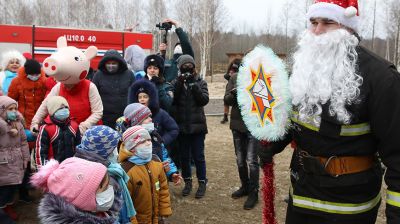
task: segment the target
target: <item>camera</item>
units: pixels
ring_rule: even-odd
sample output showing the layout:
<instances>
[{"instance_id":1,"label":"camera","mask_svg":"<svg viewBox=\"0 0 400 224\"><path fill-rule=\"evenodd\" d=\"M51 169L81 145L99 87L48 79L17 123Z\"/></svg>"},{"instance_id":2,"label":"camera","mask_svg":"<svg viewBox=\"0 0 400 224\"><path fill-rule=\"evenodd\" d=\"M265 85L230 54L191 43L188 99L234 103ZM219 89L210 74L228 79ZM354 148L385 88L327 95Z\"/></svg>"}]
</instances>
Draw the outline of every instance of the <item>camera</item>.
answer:
<instances>
[{"instance_id":1,"label":"camera","mask_svg":"<svg viewBox=\"0 0 400 224\"><path fill-rule=\"evenodd\" d=\"M167 31L171 29L172 27L172 23L168 22L161 23L161 22L157 24L156 23L156 27L160 29L161 30L167 30Z\"/></svg>"},{"instance_id":2,"label":"camera","mask_svg":"<svg viewBox=\"0 0 400 224\"><path fill-rule=\"evenodd\" d=\"M193 77L193 74L189 72L186 72L181 75L183 76L185 80L190 79Z\"/></svg>"}]
</instances>

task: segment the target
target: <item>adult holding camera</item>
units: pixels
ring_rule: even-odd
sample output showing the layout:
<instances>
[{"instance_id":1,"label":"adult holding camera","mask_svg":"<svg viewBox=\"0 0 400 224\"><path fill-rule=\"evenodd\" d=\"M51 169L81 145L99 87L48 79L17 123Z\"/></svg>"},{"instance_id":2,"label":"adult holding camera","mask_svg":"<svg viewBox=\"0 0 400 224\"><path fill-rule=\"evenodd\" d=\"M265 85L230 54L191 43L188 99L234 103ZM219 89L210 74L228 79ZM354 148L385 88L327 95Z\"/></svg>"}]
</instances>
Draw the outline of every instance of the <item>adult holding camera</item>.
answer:
<instances>
[{"instance_id":1,"label":"adult holding camera","mask_svg":"<svg viewBox=\"0 0 400 224\"><path fill-rule=\"evenodd\" d=\"M173 82L174 90L174 104L176 111L175 118L180 130L180 133L178 137L182 174L185 182L185 186L182 192L182 196L188 196L192 189L191 158L193 158L196 168L196 173L199 185L195 198L202 198L205 194L207 181L206 174L206 166L204 152L204 146L205 136L207 133L207 128L206 119L204 111L204 107L209 101L209 97L207 83L199 77L195 70L195 63L193 57L189 55L182 55L178 60L179 75Z\"/></svg>"},{"instance_id":2,"label":"adult holding camera","mask_svg":"<svg viewBox=\"0 0 400 224\"><path fill-rule=\"evenodd\" d=\"M162 22L164 23L168 23L174 26L175 28L175 32L178 36L179 42L176 43L174 48L173 57L170 59L165 61L165 71L164 76L167 82L170 82L174 80L178 75L178 71L177 60L181 55L186 54L192 56L194 59L194 52L190 41L188 37L188 35L179 25L177 21L170 19L166 19ZM160 52L162 57L165 59L165 56L167 48L167 41L164 41L164 43L161 43L159 47ZM167 30L168 26L165 28L158 27L161 29Z\"/></svg>"},{"instance_id":3,"label":"adult holding camera","mask_svg":"<svg viewBox=\"0 0 400 224\"><path fill-rule=\"evenodd\" d=\"M158 55L153 54L146 57L144 61L144 70L146 74L144 78L154 83L157 89L159 99L160 107L168 112L170 111L172 106L174 93L173 92L173 87L170 83L165 81L163 74L164 74L164 59ZM134 93L131 93L133 86L131 86L129 94L130 98L128 98L128 103L132 103L136 101L130 97L134 95Z\"/></svg>"}]
</instances>

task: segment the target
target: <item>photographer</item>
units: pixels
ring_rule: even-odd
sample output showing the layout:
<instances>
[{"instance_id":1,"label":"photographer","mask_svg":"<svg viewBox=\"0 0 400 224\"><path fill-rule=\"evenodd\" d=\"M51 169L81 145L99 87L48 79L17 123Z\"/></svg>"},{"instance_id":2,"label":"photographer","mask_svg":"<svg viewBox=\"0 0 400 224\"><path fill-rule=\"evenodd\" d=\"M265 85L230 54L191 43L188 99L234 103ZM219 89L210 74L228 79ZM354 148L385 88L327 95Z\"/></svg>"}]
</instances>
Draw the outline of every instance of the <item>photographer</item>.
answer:
<instances>
[{"instance_id":1,"label":"photographer","mask_svg":"<svg viewBox=\"0 0 400 224\"><path fill-rule=\"evenodd\" d=\"M206 174L206 166L204 152L204 146L205 136L207 133L207 128L206 119L204 111L204 107L209 101L209 97L207 83L196 74L195 69L195 63L193 58L189 55L182 55L178 60L179 75L173 82L174 90L174 105L176 110L175 117L177 123L179 127L180 133L178 137L182 174L185 182L185 186L182 192L183 197L189 195L192 189L191 158L193 158L196 168L196 172L198 180L199 186L195 196L197 198L202 198L205 194L207 181Z\"/></svg>"},{"instance_id":2,"label":"photographer","mask_svg":"<svg viewBox=\"0 0 400 224\"><path fill-rule=\"evenodd\" d=\"M165 57L167 47L167 43L161 43L159 47L160 52L161 56L165 59L165 71L164 76L167 82L171 82L173 80L177 77L178 73L177 59L183 54L191 55L194 59L194 52L191 44L187 34L180 26L179 28L178 22L174 20L170 19L166 19L162 22L165 23L169 23L175 26L175 32L177 35L179 40L180 41L175 44L173 56L171 59L167 60Z\"/></svg>"}]
</instances>

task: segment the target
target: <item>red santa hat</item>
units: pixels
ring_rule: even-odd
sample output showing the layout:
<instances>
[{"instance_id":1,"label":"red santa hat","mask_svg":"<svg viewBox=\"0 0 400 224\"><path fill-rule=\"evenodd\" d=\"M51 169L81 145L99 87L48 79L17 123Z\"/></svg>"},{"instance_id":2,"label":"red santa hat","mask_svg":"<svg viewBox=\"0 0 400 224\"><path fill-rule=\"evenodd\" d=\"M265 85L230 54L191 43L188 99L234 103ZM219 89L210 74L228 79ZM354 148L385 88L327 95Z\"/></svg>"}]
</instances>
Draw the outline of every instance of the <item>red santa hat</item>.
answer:
<instances>
[{"instance_id":1,"label":"red santa hat","mask_svg":"<svg viewBox=\"0 0 400 224\"><path fill-rule=\"evenodd\" d=\"M310 6L307 16L308 19L313 18L325 18L333 20L347 27L352 29L357 32L358 32L359 15L358 10L358 4L357 0L316 0L314 4Z\"/></svg>"}]
</instances>

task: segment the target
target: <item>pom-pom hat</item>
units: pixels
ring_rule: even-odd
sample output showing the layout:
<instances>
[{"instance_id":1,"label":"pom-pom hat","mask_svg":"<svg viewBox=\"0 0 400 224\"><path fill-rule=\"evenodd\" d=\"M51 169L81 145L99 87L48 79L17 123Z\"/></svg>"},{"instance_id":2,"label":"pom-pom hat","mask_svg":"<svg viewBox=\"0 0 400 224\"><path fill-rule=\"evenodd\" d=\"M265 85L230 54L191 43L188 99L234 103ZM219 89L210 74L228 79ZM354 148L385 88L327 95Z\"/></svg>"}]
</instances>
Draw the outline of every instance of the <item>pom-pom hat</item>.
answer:
<instances>
[{"instance_id":1,"label":"pom-pom hat","mask_svg":"<svg viewBox=\"0 0 400 224\"><path fill-rule=\"evenodd\" d=\"M359 16L358 8L358 4L357 0L316 0L314 4L310 6L307 15L307 19L316 18L325 18L333 20L347 27L352 29L356 32L358 32Z\"/></svg>"},{"instance_id":2,"label":"pom-pom hat","mask_svg":"<svg viewBox=\"0 0 400 224\"><path fill-rule=\"evenodd\" d=\"M71 157L63 161L61 164L55 160L51 160L45 165L40 168L38 172L31 177L31 183L35 186L53 194L61 197L76 207L85 211L96 211L96 192L108 169L104 165L75 157Z\"/></svg>"}]
</instances>

